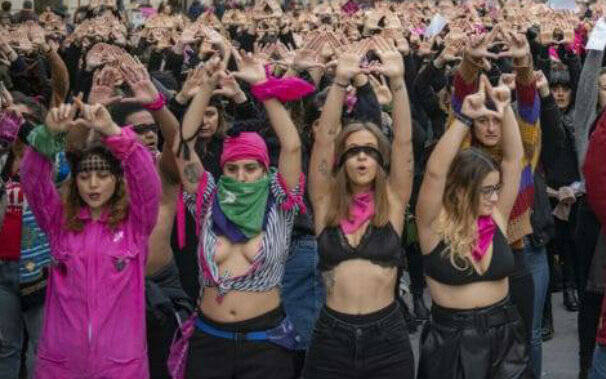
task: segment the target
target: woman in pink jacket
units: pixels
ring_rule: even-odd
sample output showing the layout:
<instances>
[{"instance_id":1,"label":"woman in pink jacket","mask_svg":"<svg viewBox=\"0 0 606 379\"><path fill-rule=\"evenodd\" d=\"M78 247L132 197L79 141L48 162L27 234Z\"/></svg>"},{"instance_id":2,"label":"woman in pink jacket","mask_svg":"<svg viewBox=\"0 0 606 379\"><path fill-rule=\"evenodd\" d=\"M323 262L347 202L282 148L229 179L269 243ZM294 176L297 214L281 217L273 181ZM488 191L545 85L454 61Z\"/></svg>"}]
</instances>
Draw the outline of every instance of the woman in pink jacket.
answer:
<instances>
[{"instance_id":1,"label":"woman in pink jacket","mask_svg":"<svg viewBox=\"0 0 606 379\"><path fill-rule=\"evenodd\" d=\"M131 128L120 128L112 120L107 110L101 105L84 105L77 100L78 105L62 105L49 111L45 125L38 126L29 137L31 146L26 153L22 165L22 186L38 223L48 236L54 261L48 283L43 330L39 341L35 379L148 379L149 375L146 348L144 280L148 238L156 221L160 191L160 182L149 152L138 140ZM72 125L85 126L101 134L103 143L94 143L82 151L69 154L73 177L62 200L52 181L52 165L47 157L62 147L65 131ZM84 118L73 121L77 107Z\"/></svg>"}]
</instances>

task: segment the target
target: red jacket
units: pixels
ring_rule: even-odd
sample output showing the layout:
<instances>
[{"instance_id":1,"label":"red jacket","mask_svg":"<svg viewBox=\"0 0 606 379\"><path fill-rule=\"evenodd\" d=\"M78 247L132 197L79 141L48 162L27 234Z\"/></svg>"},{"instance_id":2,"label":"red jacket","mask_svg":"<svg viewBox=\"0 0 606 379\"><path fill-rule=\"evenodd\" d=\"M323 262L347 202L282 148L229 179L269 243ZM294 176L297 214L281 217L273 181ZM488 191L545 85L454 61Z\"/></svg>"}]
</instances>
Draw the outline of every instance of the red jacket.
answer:
<instances>
[{"instance_id":1,"label":"red jacket","mask_svg":"<svg viewBox=\"0 0 606 379\"><path fill-rule=\"evenodd\" d=\"M606 226L606 112L603 112L598 121L594 132L592 133L583 169L585 180L588 200L591 207L600 221L602 226ZM606 345L606 298L605 296L601 309L601 313L596 340L598 344ZM602 254L606 254L606 252L597 252Z\"/></svg>"}]
</instances>

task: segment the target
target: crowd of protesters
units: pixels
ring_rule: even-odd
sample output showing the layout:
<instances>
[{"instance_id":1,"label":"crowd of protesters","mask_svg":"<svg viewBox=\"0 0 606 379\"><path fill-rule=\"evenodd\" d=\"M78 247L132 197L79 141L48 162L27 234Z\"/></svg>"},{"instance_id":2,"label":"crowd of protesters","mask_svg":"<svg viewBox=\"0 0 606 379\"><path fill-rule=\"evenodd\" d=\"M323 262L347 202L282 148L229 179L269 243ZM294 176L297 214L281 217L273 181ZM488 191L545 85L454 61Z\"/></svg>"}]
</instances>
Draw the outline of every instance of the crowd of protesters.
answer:
<instances>
[{"instance_id":1,"label":"crowd of protesters","mask_svg":"<svg viewBox=\"0 0 606 379\"><path fill-rule=\"evenodd\" d=\"M29 0L17 14L6 0L0 8L0 379L180 379L327 378L472 379L541 378L544 341L559 337L552 318L554 306L578 313L579 379L606 379L606 236L606 85L606 3L464 1L361 2L338 0L311 7L290 1L286 10L275 0L216 2L209 6L195 0L185 14L164 2L158 8L95 0L69 14L64 8L35 13ZM563 291L563 304L552 303L552 292ZM422 327L419 347L408 336ZM432 305L424 303L426 288Z\"/></svg>"}]
</instances>

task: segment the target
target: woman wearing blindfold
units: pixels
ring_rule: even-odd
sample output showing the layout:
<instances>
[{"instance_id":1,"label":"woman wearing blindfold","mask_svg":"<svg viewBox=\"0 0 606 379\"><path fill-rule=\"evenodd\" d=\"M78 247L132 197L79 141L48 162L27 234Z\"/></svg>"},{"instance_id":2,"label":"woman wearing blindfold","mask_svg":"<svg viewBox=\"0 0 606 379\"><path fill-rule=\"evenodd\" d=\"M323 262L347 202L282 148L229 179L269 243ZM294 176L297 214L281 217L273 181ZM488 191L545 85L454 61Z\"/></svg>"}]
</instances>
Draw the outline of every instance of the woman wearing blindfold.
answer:
<instances>
[{"instance_id":1,"label":"woman wearing blindfold","mask_svg":"<svg viewBox=\"0 0 606 379\"><path fill-rule=\"evenodd\" d=\"M401 234L404 227L404 214L411 193L413 169L409 100L403 78L404 71L402 57L393 43L376 36L369 45L361 44L351 48L339 57L336 74L316 130L310 165L310 191L315 219L315 227L320 255L320 268L323 273L327 296L325 305L316 324L304 370L304 378L414 378L414 360L404 319L395 299L398 266L402 263ZM381 59L374 69L388 78L393 98L393 143L391 147L378 126L368 122L351 122L341 127L342 105L350 82L357 75L364 75L360 66L363 58L370 49Z\"/></svg>"}]
</instances>

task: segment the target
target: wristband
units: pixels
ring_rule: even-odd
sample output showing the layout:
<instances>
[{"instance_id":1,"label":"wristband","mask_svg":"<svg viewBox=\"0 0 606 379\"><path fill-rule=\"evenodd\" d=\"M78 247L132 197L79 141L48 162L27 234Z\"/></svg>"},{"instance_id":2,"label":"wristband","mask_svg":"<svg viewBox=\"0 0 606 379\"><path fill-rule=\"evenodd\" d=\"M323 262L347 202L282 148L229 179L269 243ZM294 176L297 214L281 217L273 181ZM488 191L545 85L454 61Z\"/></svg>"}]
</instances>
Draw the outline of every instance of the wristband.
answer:
<instances>
[{"instance_id":1,"label":"wristband","mask_svg":"<svg viewBox=\"0 0 606 379\"><path fill-rule=\"evenodd\" d=\"M153 102L146 104L141 105L146 109L150 111L157 111L164 107L166 103L166 98L163 94L159 92L156 97L156 98Z\"/></svg>"},{"instance_id":2,"label":"wristband","mask_svg":"<svg viewBox=\"0 0 606 379\"><path fill-rule=\"evenodd\" d=\"M473 125L473 119L461 113L454 112L454 117L459 121L469 128Z\"/></svg>"}]
</instances>

